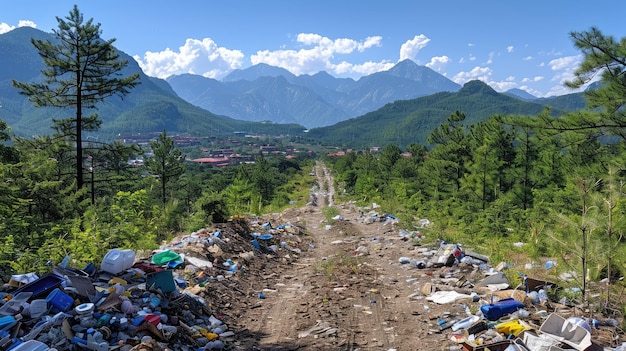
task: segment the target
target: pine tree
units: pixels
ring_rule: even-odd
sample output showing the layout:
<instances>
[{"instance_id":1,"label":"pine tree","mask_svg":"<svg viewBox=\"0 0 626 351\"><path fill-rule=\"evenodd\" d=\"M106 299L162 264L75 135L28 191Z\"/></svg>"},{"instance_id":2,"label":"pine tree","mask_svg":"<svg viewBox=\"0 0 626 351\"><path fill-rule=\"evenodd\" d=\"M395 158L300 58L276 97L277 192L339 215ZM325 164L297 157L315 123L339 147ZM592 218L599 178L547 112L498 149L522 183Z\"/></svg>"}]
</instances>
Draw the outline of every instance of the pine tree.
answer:
<instances>
[{"instance_id":1,"label":"pine tree","mask_svg":"<svg viewBox=\"0 0 626 351\"><path fill-rule=\"evenodd\" d=\"M157 140L149 142L153 152L153 156L146 159L145 161L145 165L149 172L151 174L159 177L161 185L161 194L162 202L166 204L166 184L171 180L177 178L183 174L185 169L183 164L184 156L180 150L175 147L173 139L167 137L166 131L163 131Z\"/></svg>"},{"instance_id":2,"label":"pine tree","mask_svg":"<svg viewBox=\"0 0 626 351\"><path fill-rule=\"evenodd\" d=\"M84 182L83 175L83 156L82 135L83 131L93 131L98 129L101 123L96 113L83 117L84 110L96 108L98 103L113 95L124 96L139 83L139 74L137 73L122 77L122 71L128 64L127 60L122 60L113 45L115 39L105 40L101 39L100 24L94 24L92 19L85 21L76 4L65 19L57 17L58 29L52 31L58 41L30 39L31 43L38 51L46 68L41 71L44 77L44 82L31 84L13 80L13 85L20 90L21 94L26 95L38 107L49 106L63 108L75 108L75 114L73 118L55 121L55 128L74 140L76 147L76 156L75 165L77 190L82 188Z\"/></svg>"}]
</instances>

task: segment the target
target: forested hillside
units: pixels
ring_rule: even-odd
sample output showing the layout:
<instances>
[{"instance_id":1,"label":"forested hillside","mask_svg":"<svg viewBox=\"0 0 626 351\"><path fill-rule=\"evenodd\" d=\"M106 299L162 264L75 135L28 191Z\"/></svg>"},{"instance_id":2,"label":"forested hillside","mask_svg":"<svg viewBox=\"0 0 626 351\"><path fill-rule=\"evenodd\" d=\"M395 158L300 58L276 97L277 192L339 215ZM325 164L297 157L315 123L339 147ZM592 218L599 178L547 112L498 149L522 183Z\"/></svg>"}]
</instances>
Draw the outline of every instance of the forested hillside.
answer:
<instances>
[{"instance_id":1,"label":"forested hillside","mask_svg":"<svg viewBox=\"0 0 626 351\"><path fill-rule=\"evenodd\" d=\"M456 111L463 111L466 117L463 123L468 125L487 120L491 115L525 115L530 116L539 114L546 106L537 103L525 101L504 94L498 93L482 81L469 81L457 92L444 92L411 100L397 101L360 117L348 120L329 127L311 129L306 136L313 142L320 142L326 145L338 145L351 148L363 148L371 146L383 146L388 143L393 143L402 147L415 143L426 145L429 133L439 126L448 116ZM558 116L562 111L554 108L550 113Z\"/></svg>"}]
</instances>

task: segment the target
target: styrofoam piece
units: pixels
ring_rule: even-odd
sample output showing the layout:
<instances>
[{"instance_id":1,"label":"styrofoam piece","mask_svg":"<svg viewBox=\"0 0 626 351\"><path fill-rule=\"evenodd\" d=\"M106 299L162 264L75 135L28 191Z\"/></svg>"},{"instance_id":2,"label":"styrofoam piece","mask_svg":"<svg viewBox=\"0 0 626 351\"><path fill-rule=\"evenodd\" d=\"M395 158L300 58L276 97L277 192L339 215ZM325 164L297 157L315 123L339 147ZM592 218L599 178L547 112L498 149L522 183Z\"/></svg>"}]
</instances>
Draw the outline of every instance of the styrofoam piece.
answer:
<instances>
[{"instance_id":1,"label":"styrofoam piece","mask_svg":"<svg viewBox=\"0 0 626 351\"><path fill-rule=\"evenodd\" d=\"M578 325L574 324L557 314L553 313L548 316L548 317L542 324L539 331L549 336L574 348L581 351L586 349L592 345L591 336L588 330Z\"/></svg>"}]
</instances>

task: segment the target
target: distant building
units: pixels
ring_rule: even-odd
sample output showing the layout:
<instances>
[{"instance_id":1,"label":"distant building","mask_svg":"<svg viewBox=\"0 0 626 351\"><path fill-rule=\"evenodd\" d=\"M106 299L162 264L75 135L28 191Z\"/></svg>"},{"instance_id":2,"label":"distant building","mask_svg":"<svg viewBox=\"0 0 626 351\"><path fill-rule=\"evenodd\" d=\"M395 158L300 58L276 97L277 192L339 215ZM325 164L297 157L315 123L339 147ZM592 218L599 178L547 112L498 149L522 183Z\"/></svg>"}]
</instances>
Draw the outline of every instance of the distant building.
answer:
<instances>
[{"instance_id":1,"label":"distant building","mask_svg":"<svg viewBox=\"0 0 626 351\"><path fill-rule=\"evenodd\" d=\"M278 151L278 147L275 145L261 145L260 148L261 153L266 154L275 153Z\"/></svg>"},{"instance_id":2,"label":"distant building","mask_svg":"<svg viewBox=\"0 0 626 351\"><path fill-rule=\"evenodd\" d=\"M329 157L338 157L345 156L346 152L342 151L337 151L339 152L329 153L326 155Z\"/></svg>"},{"instance_id":3,"label":"distant building","mask_svg":"<svg viewBox=\"0 0 626 351\"><path fill-rule=\"evenodd\" d=\"M200 141L197 137L189 136L173 136L172 139L174 142L176 146L191 146L200 145Z\"/></svg>"},{"instance_id":4,"label":"distant building","mask_svg":"<svg viewBox=\"0 0 626 351\"><path fill-rule=\"evenodd\" d=\"M227 148L229 149L219 149L207 151L209 157L218 158L222 158L226 157L227 158L231 157L234 153L233 149Z\"/></svg>"},{"instance_id":5,"label":"distant building","mask_svg":"<svg viewBox=\"0 0 626 351\"><path fill-rule=\"evenodd\" d=\"M206 158L199 158L191 160L191 162L199 163L204 164L209 164L214 167L221 167L226 166L230 164L230 158L226 157L215 158L213 157L208 157Z\"/></svg>"},{"instance_id":6,"label":"distant building","mask_svg":"<svg viewBox=\"0 0 626 351\"><path fill-rule=\"evenodd\" d=\"M151 141L156 140L160 136L161 132L154 132L152 133L122 133L118 134L117 139L121 141L126 145L135 144L141 146L149 146ZM168 136L168 138L171 138L174 142L176 146L191 146L200 145L200 141L198 137L188 136Z\"/></svg>"}]
</instances>

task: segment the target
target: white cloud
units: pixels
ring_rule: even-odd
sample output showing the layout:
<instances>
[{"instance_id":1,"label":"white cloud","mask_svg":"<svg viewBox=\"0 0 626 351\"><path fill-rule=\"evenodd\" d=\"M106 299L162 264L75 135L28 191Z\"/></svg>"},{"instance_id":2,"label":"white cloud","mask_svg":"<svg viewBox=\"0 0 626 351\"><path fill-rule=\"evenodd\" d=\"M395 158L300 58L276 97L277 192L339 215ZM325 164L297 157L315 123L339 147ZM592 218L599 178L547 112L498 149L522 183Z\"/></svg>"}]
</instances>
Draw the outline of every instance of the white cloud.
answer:
<instances>
[{"instance_id":1,"label":"white cloud","mask_svg":"<svg viewBox=\"0 0 626 351\"><path fill-rule=\"evenodd\" d=\"M491 68L486 67L482 67L476 66L471 71L467 72L459 72L451 79L455 82L462 85L469 81L474 80L480 80L486 82L488 82L492 72Z\"/></svg>"},{"instance_id":2,"label":"white cloud","mask_svg":"<svg viewBox=\"0 0 626 351\"><path fill-rule=\"evenodd\" d=\"M18 25L18 27L28 27L37 28L37 24L32 21L28 20L19 20Z\"/></svg>"},{"instance_id":3,"label":"white cloud","mask_svg":"<svg viewBox=\"0 0 626 351\"><path fill-rule=\"evenodd\" d=\"M528 61L533 59L533 58L532 56L528 56L526 57L525 57L521 60Z\"/></svg>"},{"instance_id":4,"label":"white cloud","mask_svg":"<svg viewBox=\"0 0 626 351\"><path fill-rule=\"evenodd\" d=\"M6 23L2 22L0 22L0 34L3 34L8 32L16 28L16 26L12 26ZM18 23L17 27L23 27L27 26L30 27L37 28L37 24L32 21L28 20L19 20Z\"/></svg>"},{"instance_id":5,"label":"white cloud","mask_svg":"<svg viewBox=\"0 0 626 351\"><path fill-rule=\"evenodd\" d=\"M578 68L582 61L583 57L582 55L577 55L573 56L568 56L555 59L550 61L548 64L553 71L557 73L549 80L553 82L558 82L558 85L554 86L547 92L546 96L554 96L574 93L575 92L579 92L584 90L585 86L575 89L564 86L566 82L574 80L575 76L574 72Z\"/></svg>"},{"instance_id":6,"label":"white cloud","mask_svg":"<svg viewBox=\"0 0 626 351\"><path fill-rule=\"evenodd\" d=\"M551 69L556 71L557 70L561 70L565 69L568 70L572 70L576 68L580 63L582 59L582 55L578 55L574 56L568 56L555 59L551 60L549 63Z\"/></svg>"},{"instance_id":7,"label":"white cloud","mask_svg":"<svg viewBox=\"0 0 626 351\"><path fill-rule=\"evenodd\" d=\"M541 51L540 50L539 55L544 56L558 56L562 55L562 52L558 51L554 49L553 49L549 51Z\"/></svg>"},{"instance_id":8,"label":"white cloud","mask_svg":"<svg viewBox=\"0 0 626 351\"><path fill-rule=\"evenodd\" d=\"M472 61L476 60L476 56L472 55L474 54L469 54L469 60Z\"/></svg>"},{"instance_id":9,"label":"white cloud","mask_svg":"<svg viewBox=\"0 0 626 351\"><path fill-rule=\"evenodd\" d=\"M490 86L495 90L501 92L511 89L516 87L515 77L511 76L502 81L494 81L491 77L493 72L491 68L485 67L475 66L471 71L467 72L459 72L451 79L458 84L463 85L469 81L476 80L482 81Z\"/></svg>"},{"instance_id":10,"label":"white cloud","mask_svg":"<svg viewBox=\"0 0 626 351\"><path fill-rule=\"evenodd\" d=\"M514 51L514 47L512 46L507 46L507 52L510 53Z\"/></svg>"},{"instance_id":11,"label":"white cloud","mask_svg":"<svg viewBox=\"0 0 626 351\"><path fill-rule=\"evenodd\" d=\"M490 52L488 56L488 60L487 60L486 64L492 64L493 62L494 52Z\"/></svg>"},{"instance_id":12,"label":"white cloud","mask_svg":"<svg viewBox=\"0 0 626 351\"><path fill-rule=\"evenodd\" d=\"M574 93L583 91L587 86L583 86L579 88L573 89L565 86L565 82L572 81L575 79L574 71L575 67L569 66L562 71L556 74L549 80L553 82L558 82L558 85L552 87L545 96L556 96Z\"/></svg>"},{"instance_id":13,"label":"white cloud","mask_svg":"<svg viewBox=\"0 0 626 351\"><path fill-rule=\"evenodd\" d=\"M1 22L0 25L0 34L3 34L8 32L14 29L16 27L8 25L7 23Z\"/></svg>"},{"instance_id":14,"label":"white cloud","mask_svg":"<svg viewBox=\"0 0 626 351\"><path fill-rule=\"evenodd\" d=\"M534 82L538 82L543 80L545 78L542 76L534 76L536 77L528 78L527 77L522 79L522 83Z\"/></svg>"},{"instance_id":15,"label":"white cloud","mask_svg":"<svg viewBox=\"0 0 626 351\"><path fill-rule=\"evenodd\" d=\"M504 81L497 82L495 81L486 81L486 83L492 87L495 90L499 92L504 92L511 89L515 88L518 84L512 81L506 80Z\"/></svg>"},{"instance_id":16,"label":"white cloud","mask_svg":"<svg viewBox=\"0 0 626 351\"><path fill-rule=\"evenodd\" d=\"M425 65L425 66L430 68L438 72L441 72L447 65L447 64L451 62L451 59L447 56L437 56L431 58L430 62Z\"/></svg>"},{"instance_id":17,"label":"white cloud","mask_svg":"<svg viewBox=\"0 0 626 351\"><path fill-rule=\"evenodd\" d=\"M419 51L423 48L429 43L430 39L421 33L420 35L416 35L413 39L407 41L401 45L400 52L400 57L399 61L402 61L406 59L414 60Z\"/></svg>"},{"instance_id":18,"label":"white cloud","mask_svg":"<svg viewBox=\"0 0 626 351\"><path fill-rule=\"evenodd\" d=\"M470 43L468 43L469 48L470 47L472 47L476 46L476 44Z\"/></svg>"},{"instance_id":19,"label":"white cloud","mask_svg":"<svg viewBox=\"0 0 626 351\"><path fill-rule=\"evenodd\" d=\"M374 47L380 47L382 44L382 37L380 36L372 36L374 37L370 37L366 38L364 42L358 44L358 52L362 52L369 48Z\"/></svg>"},{"instance_id":20,"label":"white cloud","mask_svg":"<svg viewBox=\"0 0 626 351\"><path fill-rule=\"evenodd\" d=\"M369 37L362 41L344 38L334 40L314 33L300 33L295 40L308 47L297 50L283 49L274 51L266 50L259 51L250 57L252 65L261 63L284 68L297 75L312 74L322 71L343 75L355 75L369 74L388 69L394 65L388 61L374 62L369 61L361 64L354 64L344 61L337 63L333 62L337 54L346 55L351 54L356 51L361 52L373 47L381 47L382 37L378 36Z\"/></svg>"},{"instance_id":21,"label":"white cloud","mask_svg":"<svg viewBox=\"0 0 626 351\"><path fill-rule=\"evenodd\" d=\"M157 52L146 52L143 57L136 55L134 57L142 69L147 75L162 78L166 78L172 75L188 73L196 74L211 78L220 78L235 69L242 67L244 55L240 50L232 50L218 46L211 38L205 38L201 40L195 39L187 39L184 45L180 47L178 51L174 51L168 48L163 51Z\"/></svg>"},{"instance_id":22,"label":"white cloud","mask_svg":"<svg viewBox=\"0 0 626 351\"><path fill-rule=\"evenodd\" d=\"M339 64L333 66L333 72L339 75L351 75L355 74L362 75L368 75L374 73L391 69L395 64L391 62L374 62L370 61L360 64L354 64L344 61Z\"/></svg>"},{"instance_id":23,"label":"white cloud","mask_svg":"<svg viewBox=\"0 0 626 351\"><path fill-rule=\"evenodd\" d=\"M569 94L576 92L580 92L580 91L584 90L584 88L574 89L576 90L567 87L562 84L561 84L554 86L549 89L549 90L545 95L545 97L554 96L559 96Z\"/></svg>"}]
</instances>

